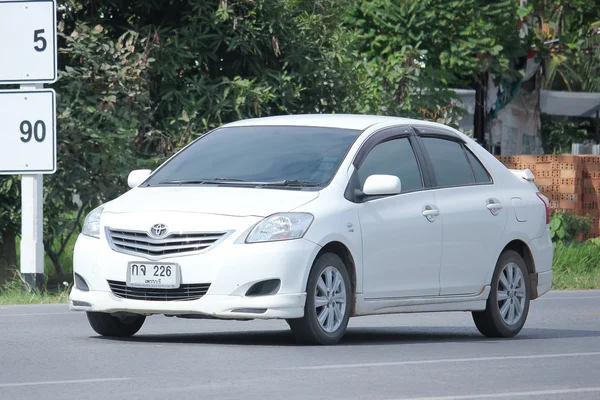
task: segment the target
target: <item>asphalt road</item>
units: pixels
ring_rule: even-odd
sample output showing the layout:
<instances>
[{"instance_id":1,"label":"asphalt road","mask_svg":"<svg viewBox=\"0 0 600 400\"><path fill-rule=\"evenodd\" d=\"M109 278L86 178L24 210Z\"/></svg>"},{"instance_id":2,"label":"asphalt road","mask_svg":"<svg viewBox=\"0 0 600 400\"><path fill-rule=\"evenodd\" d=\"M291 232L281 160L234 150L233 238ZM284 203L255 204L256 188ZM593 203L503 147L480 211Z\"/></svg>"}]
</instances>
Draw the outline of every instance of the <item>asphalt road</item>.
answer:
<instances>
[{"instance_id":1,"label":"asphalt road","mask_svg":"<svg viewBox=\"0 0 600 400\"><path fill-rule=\"evenodd\" d=\"M467 313L391 315L351 319L349 333L339 345L330 347L296 346L284 321L231 322L208 320L186 320L157 316L148 318L142 330L133 339L119 340L100 338L91 330L83 313L69 312L66 305L0 307L0 399L128 399L245 399L355 399L381 400L409 399L438 400L489 399L600 399L600 291L552 292L533 302L527 324L517 339L491 340L479 335Z\"/></svg>"}]
</instances>

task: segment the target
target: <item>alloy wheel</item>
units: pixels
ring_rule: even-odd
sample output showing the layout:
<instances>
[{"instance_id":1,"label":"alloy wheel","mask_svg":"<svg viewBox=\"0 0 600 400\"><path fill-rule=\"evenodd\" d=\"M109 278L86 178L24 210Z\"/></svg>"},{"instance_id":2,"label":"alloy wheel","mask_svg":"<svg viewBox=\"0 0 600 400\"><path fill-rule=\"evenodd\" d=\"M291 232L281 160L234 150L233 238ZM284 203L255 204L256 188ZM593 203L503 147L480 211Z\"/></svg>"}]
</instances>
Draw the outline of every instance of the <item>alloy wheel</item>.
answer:
<instances>
[{"instance_id":1,"label":"alloy wheel","mask_svg":"<svg viewBox=\"0 0 600 400\"><path fill-rule=\"evenodd\" d=\"M526 300L526 296L525 279L518 265L512 262L505 265L499 276L497 292L497 299L500 315L505 323L509 325L513 325L519 322L524 311Z\"/></svg>"},{"instance_id":2,"label":"alloy wheel","mask_svg":"<svg viewBox=\"0 0 600 400\"><path fill-rule=\"evenodd\" d=\"M343 321L347 305L346 302L346 289L342 275L335 267L327 266L321 273L317 281L317 285L315 293L315 305L318 322L323 330L329 333L334 332L339 328Z\"/></svg>"}]
</instances>

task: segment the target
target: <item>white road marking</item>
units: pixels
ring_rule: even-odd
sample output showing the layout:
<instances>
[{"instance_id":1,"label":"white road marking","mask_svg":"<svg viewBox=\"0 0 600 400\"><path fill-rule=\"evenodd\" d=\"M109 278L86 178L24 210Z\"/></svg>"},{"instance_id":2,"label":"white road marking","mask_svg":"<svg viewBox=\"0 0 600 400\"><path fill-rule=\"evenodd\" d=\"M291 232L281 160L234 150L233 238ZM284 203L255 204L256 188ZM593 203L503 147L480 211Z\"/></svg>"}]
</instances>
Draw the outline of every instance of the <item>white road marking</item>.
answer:
<instances>
[{"instance_id":1,"label":"white road marking","mask_svg":"<svg viewBox=\"0 0 600 400\"><path fill-rule=\"evenodd\" d=\"M568 353L546 354L521 355L509 356L497 356L489 357L467 358L443 359L421 360L390 362L369 363L351 364L336 364L313 366L306 366L285 368L295 370L311 370L334 369L358 368L415 365L438 364L450 363L473 362L510 360L533 359L543 359L556 358L575 357L600 356L600 352L589 352L585 353Z\"/></svg>"},{"instance_id":2,"label":"white road marking","mask_svg":"<svg viewBox=\"0 0 600 400\"><path fill-rule=\"evenodd\" d=\"M57 315L69 315L67 314L77 315L73 312L57 312L53 313L31 313L11 314L0 314L0 317L17 317L36 316Z\"/></svg>"},{"instance_id":3,"label":"white road marking","mask_svg":"<svg viewBox=\"0 0 600 400\"><path fill-rule=\"evenodd\" d=\"M560 394L583 393L596 392L600 392L600 387L592 387L588 388L561 389L553 390L546 390L523 392L501 393L470 395L443 396L433 397L406 398L401 400L461 400L480 399L503 398L519 398L533 396L555 395Z\"/></svg>"},{"instance_id":4,"label":"white road marking","mask_svg":"<svg viewBox=\"0 0 600 400\"><path fill-rule=\"evenodd\" d=\"M69 384L91 383L106 382L123 381L130 380L133 378L99 378L95 379L68 380L52 381L31 382L11 383L0 383L0 388L15 387L35 386L46 385Z\"/></svg>"}]
</instances>

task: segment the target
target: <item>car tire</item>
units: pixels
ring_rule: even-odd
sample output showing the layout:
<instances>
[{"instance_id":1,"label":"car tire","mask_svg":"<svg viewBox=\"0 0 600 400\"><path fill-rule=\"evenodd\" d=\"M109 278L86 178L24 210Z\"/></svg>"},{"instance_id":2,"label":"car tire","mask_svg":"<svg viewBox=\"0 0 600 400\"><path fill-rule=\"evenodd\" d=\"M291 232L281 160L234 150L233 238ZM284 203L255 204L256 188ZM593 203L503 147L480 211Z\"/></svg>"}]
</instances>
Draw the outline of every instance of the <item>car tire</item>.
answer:
<instances>
[{"instance_id":1,"label":"car tire","mask_svg":"<svg viewBox=\"0 0 600 400\"><path fill-rule=\"evenodd\" d=\"M351 312L352 302L352 287L347 269L341 258L331 252L322 255L314 262L308 278L306 293L307 297L303 318L286 320L297 340L301 343L319 345L330 345L338 343L345 333Z\"/></svg>"},{"instance_id":2,"label":"car tire","mask_svg":"<svg viewBox=\"0 0 600 400\"><path fill-rule=\"evenodd\" d=\"M146 316L138 315L132 315L124 317L114 316L108 313L96 312L87 312L87 318L93 330L100 335L111 337L130 337L137 333L141 328L145 321Z\"/></svg>"},{"instance_id":3,"label":"car tire","mask_svg":"<svg viewBox=\"0 0 600 400\"><path fill-rule=\"evenodd\" d=\"M501 254L496 265L492 279L490 293L484 311L477 311L472 313L473 319L477 328L484 336L496 338L512 338L520 332L526 321L529 309L531 294L530 277L524 260L516 251L508 250Z\"/></svg>"}]
</instances>

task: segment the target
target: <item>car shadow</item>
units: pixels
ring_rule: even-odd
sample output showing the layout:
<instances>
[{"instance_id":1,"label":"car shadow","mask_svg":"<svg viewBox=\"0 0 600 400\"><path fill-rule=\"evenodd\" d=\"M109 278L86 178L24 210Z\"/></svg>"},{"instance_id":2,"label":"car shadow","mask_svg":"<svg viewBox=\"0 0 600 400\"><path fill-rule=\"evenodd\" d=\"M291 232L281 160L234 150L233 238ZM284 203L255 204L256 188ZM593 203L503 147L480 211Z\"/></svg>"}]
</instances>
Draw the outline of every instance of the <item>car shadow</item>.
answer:
<instances>
[{"instance_id":1,"label":"car shadow","mask_svg":"<svg viewBox=\"0 0 600 400\"><path fill-rule=\"evenodd\" d=\"M419 327L415 328L399 327L381 327L377 328L350 328L337 346L355 346L426 343L485 343L491 341L513 340L522 341L532 340L600 337L600 331L568 329L524 328L517 337L509 339L486 338L473 328L441 327ZM146 334L141 334L128 338L113 338L97 336L90 337L97 340L116 341L133 343L190 344L234 345L245 346L297 346L298 344L289 330L245 331L235 331L200 333Z\"/></svg>"}]
</instances>

